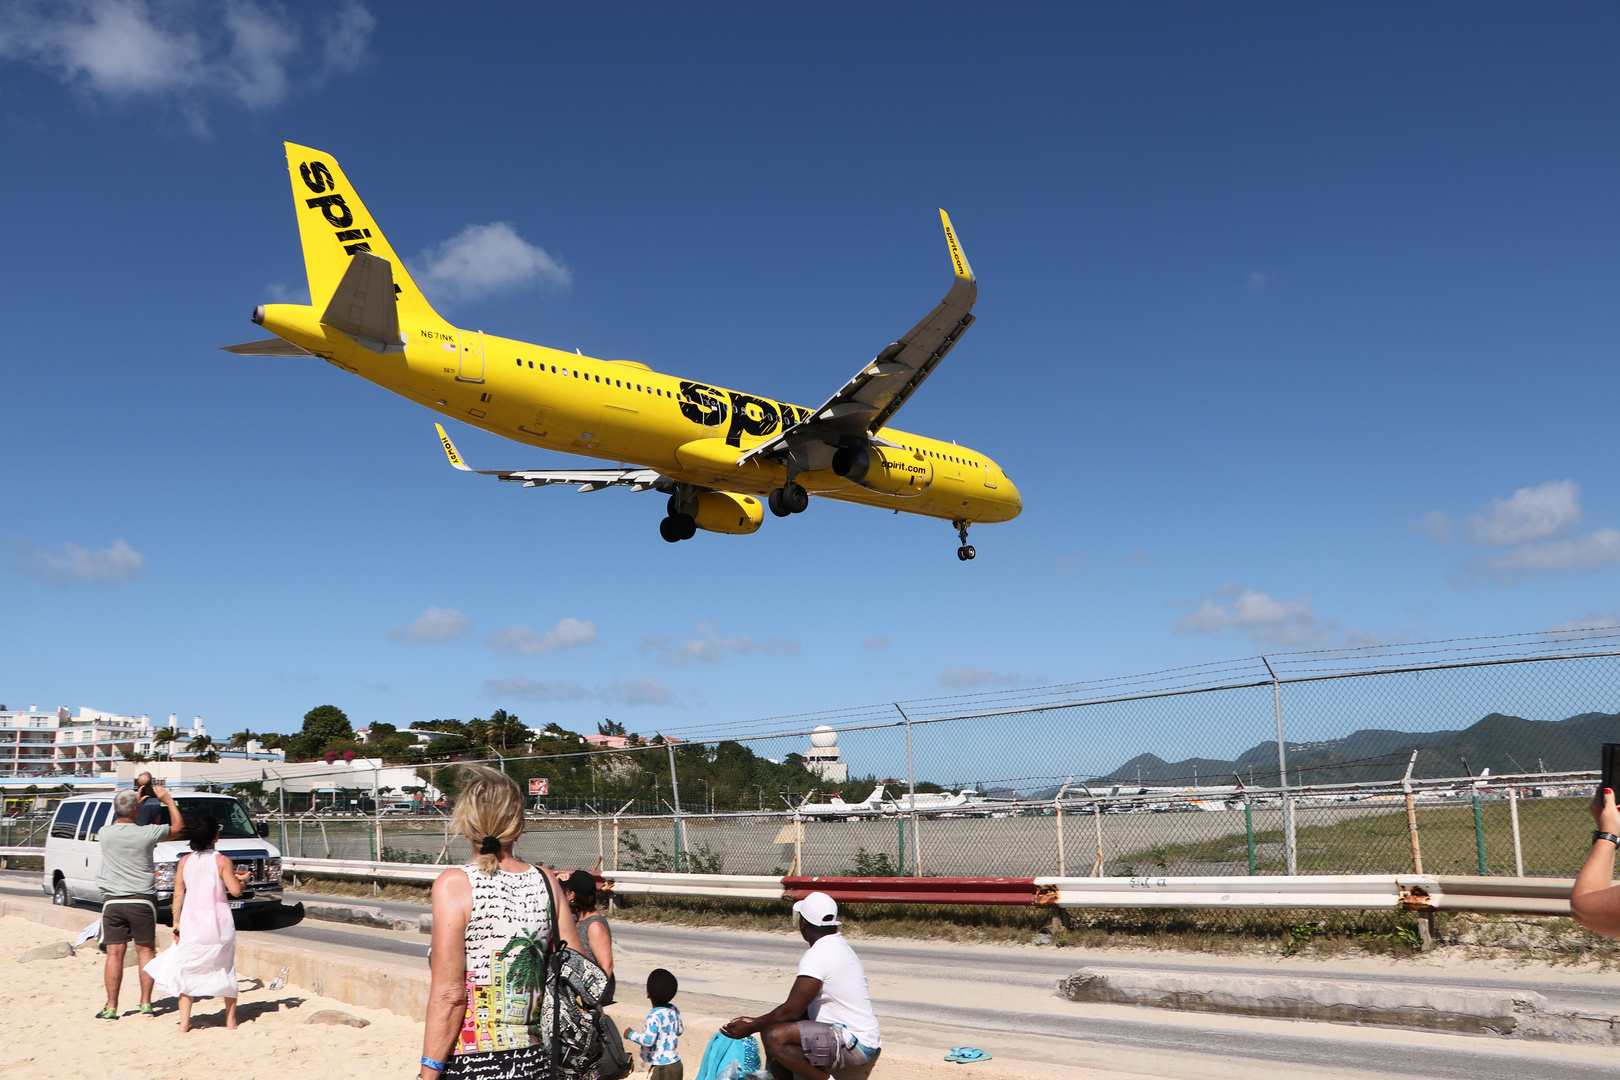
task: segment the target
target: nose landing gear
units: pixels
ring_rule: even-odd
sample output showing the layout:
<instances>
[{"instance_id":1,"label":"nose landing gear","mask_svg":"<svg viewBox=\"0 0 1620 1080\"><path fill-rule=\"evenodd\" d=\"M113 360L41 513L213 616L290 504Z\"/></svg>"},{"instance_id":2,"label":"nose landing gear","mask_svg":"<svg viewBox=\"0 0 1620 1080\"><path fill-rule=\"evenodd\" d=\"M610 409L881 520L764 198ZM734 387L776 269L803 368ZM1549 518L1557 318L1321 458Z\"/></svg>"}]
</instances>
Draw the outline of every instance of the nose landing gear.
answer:
<instances>
[{"instance_id":1,"label":"nose landing gear","mask_svg":"<svg viewBox=\"0 0 1620 1080\"><path fill-rule=\"evenodd\" d=\"M958 520L952 523L956 526L961 545L957 551L957 556L960 561L970 561L977 557L975 548L967 543L969 524L966 520Z\"/></svg>"}]
</instances>

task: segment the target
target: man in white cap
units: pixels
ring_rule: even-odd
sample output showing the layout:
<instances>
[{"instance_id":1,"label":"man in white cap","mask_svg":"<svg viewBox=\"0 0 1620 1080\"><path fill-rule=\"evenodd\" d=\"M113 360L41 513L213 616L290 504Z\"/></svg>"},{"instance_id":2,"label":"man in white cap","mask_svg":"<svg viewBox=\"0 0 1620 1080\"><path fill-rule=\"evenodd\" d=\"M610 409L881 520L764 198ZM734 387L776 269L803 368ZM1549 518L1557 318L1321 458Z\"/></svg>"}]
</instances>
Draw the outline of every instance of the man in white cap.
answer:
<instances>
[{"instance_id":1,"label":"man in white cap","mask_svg":"<svg viewBox=\"0 0 1620 1080\"><path fill-rule=\"evenodd\" d=\"M814 891L792 906L798 930L810 946L801 960L795 982L787 1000L765 1016L735 1018L721 1029L733 1039L761 1032L769 1071L779 1080L792 1076L813 1080L826 1080L835 1073L852 1079L867 1075L880 1050L880 1036L862 964L840 931L837 904L828 894Z\"/></svg>"}]
</instances>

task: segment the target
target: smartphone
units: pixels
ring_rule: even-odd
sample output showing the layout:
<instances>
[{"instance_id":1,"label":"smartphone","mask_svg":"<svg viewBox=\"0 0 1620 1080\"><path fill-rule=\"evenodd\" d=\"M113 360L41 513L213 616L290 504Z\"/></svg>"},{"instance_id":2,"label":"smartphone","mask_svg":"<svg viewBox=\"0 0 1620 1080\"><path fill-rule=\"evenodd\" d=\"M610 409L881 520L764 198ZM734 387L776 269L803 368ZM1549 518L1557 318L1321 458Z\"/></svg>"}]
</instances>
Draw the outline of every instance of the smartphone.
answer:
<instances>
[{"instance_id":1,"label":"smartphone","mask_svg":"<svg viewBox=\"0 0 1620 1080\"><path fill-rule=\"evenodd\" d=\"M1606 787L1620 791L1616 781L1620 781L1620 743L1603 743L1602 748L1602 762L1601 779L1599 791Z\"/></svg>"}]
</instances>

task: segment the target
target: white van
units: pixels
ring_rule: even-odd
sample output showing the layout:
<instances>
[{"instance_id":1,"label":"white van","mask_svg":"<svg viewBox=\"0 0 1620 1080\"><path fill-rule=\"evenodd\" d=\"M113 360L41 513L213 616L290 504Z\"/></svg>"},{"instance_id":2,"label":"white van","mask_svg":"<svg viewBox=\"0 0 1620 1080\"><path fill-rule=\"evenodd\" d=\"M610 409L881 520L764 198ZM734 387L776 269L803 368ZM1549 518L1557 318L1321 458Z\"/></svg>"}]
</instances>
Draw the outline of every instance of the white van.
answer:
<instances>
[{"instance_id":1,"label":"white van","mask_svg":"<svg viewBox=\"0 0 1620 1080\"><path fill-rule=\"evenodd\" d=\"M217 850L232 859L236 869L251 872L241 897L231 898L230 904L257 923L270 920L281 903L282 875L280 852L267 839L268 825L256 825L237 798L220 794L190 793L174 796L183 815L197 814L216 818L222 826ZM102 862L97 833L112 820L112 794L74 796L62 801L55 812L45 845L42 887L58 905L68 906L78 901L99 903L102 897L95 883ZM153 853L160 917L169 915L178 860L191 849L185 839L179 839L159 843Z\"/></svg>"}]
</instances>

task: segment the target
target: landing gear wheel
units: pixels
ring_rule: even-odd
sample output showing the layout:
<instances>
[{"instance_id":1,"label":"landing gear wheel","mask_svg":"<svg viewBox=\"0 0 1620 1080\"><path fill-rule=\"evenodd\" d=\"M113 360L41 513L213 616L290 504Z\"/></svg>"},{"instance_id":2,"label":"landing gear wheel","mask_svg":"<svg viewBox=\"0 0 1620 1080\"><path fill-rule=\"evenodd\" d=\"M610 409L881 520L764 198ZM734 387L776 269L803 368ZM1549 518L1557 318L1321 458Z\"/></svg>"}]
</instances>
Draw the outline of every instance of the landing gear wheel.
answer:
<instances>
[{"instance_id":1,"label":"landing gear wheel","mask_svg":"<svg viewBox=\"0 0 1620 1080\"><path fill-rule=\"evenodd\" d=\"M676 527L679 531L679 539L688 540L694 537L697 530L695 519L691 515L683 513L675 516L672 520L676 523Z\"/></svg>"},{"instance_id":2,"label":"landing gear wheel","mask_svg":"<svg viewBox=\"0 0 1620 1080\"><path fill-rule=\"evenodd\" d=\"M668 500L666 512L668 516L673 517L681 513L682 503L678 495L671 495Z\"/></svg>"},{"instance_id":3,"label":"landing gear wheel","mask_svg":"<svg viewBox=\"0 0 1620 1080\"><path fill-rule=\"evenodd\" d=\"M795 482L785 485L781 490L780 502L791 513L800 513L807 509L809 504L809 496L806 490L800 485Z\"/></svg>"},{"instance_id":4,"label":"landing gear wheel","mask_svg":"<svg viewBox=\"0 0 1620 1080\"><path fill-rule=\"evenodd\" d=\"M659 528L660 535L667 542L672 543L679 542L683 537L674 517L666 517L660 521Z\"/></svg>"},{"instance_id":5,"label":"landing gear wheel","mask_svg":"<svg viewBox=\"0 0 1620 1080\"><path fill-rule=\"evenodd\" d=\"M783 489L777 488L770 492L767 499L767 505L774 516L781 517L789 516L793 511L785 506L782 499Z\"/></svg>"}]
</instances>

